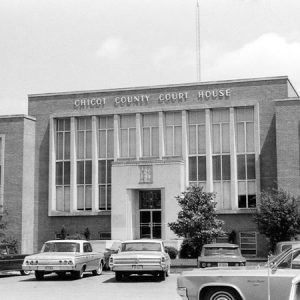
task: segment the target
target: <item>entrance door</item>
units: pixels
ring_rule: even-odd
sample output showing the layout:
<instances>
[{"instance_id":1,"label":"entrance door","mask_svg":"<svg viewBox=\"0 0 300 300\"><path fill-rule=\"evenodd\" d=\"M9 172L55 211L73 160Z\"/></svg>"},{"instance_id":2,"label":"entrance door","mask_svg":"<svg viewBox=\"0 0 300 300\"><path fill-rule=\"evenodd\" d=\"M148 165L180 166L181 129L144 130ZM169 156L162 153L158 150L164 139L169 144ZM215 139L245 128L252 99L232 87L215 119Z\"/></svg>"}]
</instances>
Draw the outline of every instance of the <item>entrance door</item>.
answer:
<instances>
[{"instance_id":1,"label":"entrance door","mask_svg":"<svg viewBox=\"0 0 300 300\"><path fill-rule=\"evenodd\" d=\"M151 238L149 239L157 238L161 238L161 192L156 190L150 191L140 191L139 198L140 222L140 238Z\"/></svg>"}]
</instances>

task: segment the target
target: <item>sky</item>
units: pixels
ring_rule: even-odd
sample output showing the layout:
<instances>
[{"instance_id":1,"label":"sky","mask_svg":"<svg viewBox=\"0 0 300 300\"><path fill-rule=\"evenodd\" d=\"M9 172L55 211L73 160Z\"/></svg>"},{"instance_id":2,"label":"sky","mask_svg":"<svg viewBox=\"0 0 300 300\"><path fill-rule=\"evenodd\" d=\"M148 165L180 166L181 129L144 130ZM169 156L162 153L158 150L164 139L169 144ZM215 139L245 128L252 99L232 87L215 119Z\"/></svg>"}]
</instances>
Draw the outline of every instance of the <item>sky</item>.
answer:
<instances>
[{"instance_id":1,"label":"sky","mask_svg":"<svg viewBox=\"0 0 300 300\"><path fill-rule=\"evenodd\" d=\"M0 115L15 114L27 114L28 94L34 94L130 87L175 84L197 82L196 13L196 0L0 0ZM295 88L300 94L300 0L199 0L200 14L200 29L201 81L210 81L278 76L288 76Z\"/></svg>"}]
</instances>

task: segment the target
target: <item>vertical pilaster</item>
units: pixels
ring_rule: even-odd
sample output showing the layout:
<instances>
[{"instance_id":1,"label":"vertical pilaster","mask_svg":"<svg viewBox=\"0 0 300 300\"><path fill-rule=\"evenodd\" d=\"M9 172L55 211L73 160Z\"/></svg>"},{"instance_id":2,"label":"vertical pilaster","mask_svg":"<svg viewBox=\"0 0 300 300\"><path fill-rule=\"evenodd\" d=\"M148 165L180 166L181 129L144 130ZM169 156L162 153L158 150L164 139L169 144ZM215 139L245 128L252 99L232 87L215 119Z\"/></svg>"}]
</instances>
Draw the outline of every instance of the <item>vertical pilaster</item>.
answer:
<instances>
[{"instance_id":1,"label":"vertical pilaster","mask_svg":"<svg viewBox=\"0 0 300 300\"><path fill-rule=\"evenodd\" d=\"M92 116L92 211L97 211L99 207L98 202L99 197L98 192L99 194L98 183L98 153L97 132L97 121L96 116Z\"/></svg>"},{"instance_id":2,"label":"vertical pilaster","mask_svg":"<svg viewBox=\"0 0 300 300\"><path fill-rule=\"evenodd\" d=\"M71 124L70 129L71 127L70 140L70 161L71 169L70 180L71 184L70 191L70 211L72 212L77 210L77 173L76 152L76 128L75 119L73 116L71 119Z\"/></svg>"},{"instance_id":3,"label":"vertical pilaster","mask_svg":"<svg viewBox=\"0 0 300 300\"><path fill-rule=\"evenodd\" d=\"M259 109L259 105L257 102L254 107L254 131L255 151L255 163L256 187L256 191L257 195L259 195L261 191L260 180L260 164L259 160L260 156L260 124Z\"/></svg>"},{"instance_id":4,"label":"vertical pilaster","mask_svg":"<svg viewBox=\"0 0 300 300\"><path fill-rule=\"evenodd\" d=\"M138 113L136 115L136 159L139 160L142 155L142 144L141 127L141 115L142 114Z\"/></svg>"},{"instance_id":5,"label":"vertical pilaster","mask_svg":"<svg viewBox=\"0 0 300 300\"><path fill-rule=\"evenodd\" d=\"M206 143L206 178L207 176L206 191L209 192L213 192L213 176L212 157L212 146L211 127L211 118L210 109L205 109L205 123Z\"/></svg>"},{"instance_id":6,"label":"vertical pilaster","mask_svg":"<svg viewBox=\"0 0 300 300\"><path fill-rule=\"evenodd\" d=\"M234 108L230 108L230 153L231 183L231 205L233 210L234 210L238 208L238 191L237 172L237 159L236 140L235 119L234 112Z\"/></svg>"},{"instance_id":7,"label":"vertical pilaster","mask_svg":"<svg viewBox=\"0 0 300 300\"><path fill-rule=\"evenodd\" d=\"M164 132L163 117L163 113L161 110L159 113L159 158L162 159L165 155L165 149L164 136Z\"/></svg>"},{"instance_id":8,"label":"vertical pilaster","mask_svg":"<svg viewBox=\"0 0 300 300\"><path fill-rule=\"evenodd\" d=\"M189 172L188 155L188 135L187 116L187 111L183 110L182 113L182 155L184 163L185 168L184 177L184 181L185 187L188 186L189 179L188 176Z\"/></svg>"},{"instance_id":9,"label":"vertical pilaster","mask_svg":"<svg viewBox=\"0 0 300 300\"><path fill-rule=\"evenodd\" d=\"M117 160L120 156L120 148L119 135L120 129L119 131L120 125L120 116L118 115L114 115L114 161L118 161Z\"/></svg>"},{"instance_id":10,"label":"vertical pilaster","mask_svg":"<svg viewBox=\"0 0 300 300\"><path fill-rule=\"evenodd\" d=\"M56 162L55 140L55 121L53 117L51 117L49 121L49 190L48 199L49 197L48 204L48 215L51 215L51 212L56 211L56 184L55 180Z\"/></svg>"}]
</instances>

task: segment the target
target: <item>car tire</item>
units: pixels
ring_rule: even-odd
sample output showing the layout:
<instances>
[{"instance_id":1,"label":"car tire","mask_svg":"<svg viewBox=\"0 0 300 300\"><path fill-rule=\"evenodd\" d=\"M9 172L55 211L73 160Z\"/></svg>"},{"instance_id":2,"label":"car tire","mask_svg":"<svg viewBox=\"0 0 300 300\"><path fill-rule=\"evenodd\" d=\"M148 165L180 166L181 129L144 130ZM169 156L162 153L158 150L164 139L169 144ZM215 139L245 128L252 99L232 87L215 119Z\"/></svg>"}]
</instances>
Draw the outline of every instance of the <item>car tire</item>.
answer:
<instances>
[{"instance_id":1,"label":"car tire","mask_svg":"<svg viewBox=\"0 0 300 300\"><path fill-rule=\"evenodd\" d=\"M214 288L210 289L205 293L204 300L241 300L241 298L239 294L234 290L233 289L224 287L225 288Z\"/></svg>"},{"instance_id":2,"label":"car tire","mask_svg":"<svg viewBox=\"0 0 300 300\"><path fill-rule=\"evenodd\" d=\"M164 281L166 279L166 275L167 271L162 271L159 273L159 277L161 281Z\"/></svg>"},{"instance_id":3,"label":"car tire","mask_svg":"<svg viewBox=\"0 0 300 300\"><path fill-rule=\"evenodd\" d=\"M35 271L35 276L36 280L43 280L44 276L44 272L42 271Z\"/></svg>"},{"instance_id":4,"label":"car tire","mask_svg":"<svg viewBox=\"0 0 300 300\"><path fill-rule=\"evenodd\" d=\"M100 261L97 269L92 271L92 274L95 276L101 275L103 270L103 265L102 261Z\"/></svg>"},{"instance_id":5,"label":"car tire","mask_svg":"<svg viewBox=\"0 0 300 300\"><path fill-rule=\"evenodd\" d=\"M30 275L30 271L20 270L20 273L22 276L26 275Z\"/></svg>"},{"instance_id":6,"label":"car tire","mask_svg":"<svg viewBox=\"0 0 300 300\"><path fill-rule=\"evenodd\" d=\"M123 277L123 273L119 271L116 271L115 273L115 277L116 281L121 281Z\"/></svg>"},{"instance_id":7,"label":"car tire","mask_svg":"<svg viewBox=\"0 0 300 300\"><path fill-rule=\"evenodd\" d=\"M78 271L74 271L73 273L73 277L76 279L82 279L83 277L84 267L83 267Z\"/></svg>"}]
</instances>

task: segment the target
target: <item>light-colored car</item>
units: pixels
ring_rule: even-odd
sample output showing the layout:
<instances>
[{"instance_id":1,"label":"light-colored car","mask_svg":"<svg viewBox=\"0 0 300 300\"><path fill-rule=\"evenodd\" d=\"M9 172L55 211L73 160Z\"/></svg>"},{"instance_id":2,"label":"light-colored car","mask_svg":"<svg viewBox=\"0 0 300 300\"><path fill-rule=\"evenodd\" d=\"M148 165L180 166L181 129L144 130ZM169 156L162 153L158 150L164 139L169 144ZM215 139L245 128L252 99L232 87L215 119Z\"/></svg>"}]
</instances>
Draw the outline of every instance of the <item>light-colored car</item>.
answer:
<instances>
[{"instance_id":1,"label":"light-colored car","mask_svg":"<svg viewBox=\"0 0 300 300\"><path fill-rule=\"evenodd\" d=\"M102 272L104 261L104 257L102 253L94 252L90 243L85 240L52 240L45 242L40 253L28 256L25 257L22 267L23 271L35 271L35 276L37 280L42 280L45 274L56 273L62 277L68 272L78 279L82 278L84 272L91 272L95 275L100 275Z\"/></svg>"},{"instance_id":2,"label":"light-colored car","mask_svg":"<svg viewBox=\"0 0 300 300\"><path fill-rule=\"evenodd\" d=\"M165 280L166 276L168 276L170 272L170 258L168 254L165 250L163 242L159 240L149 240L144 239L140 240L134 240L126 241L122 242L119 252L116 254L111 254L109 264L111 270L115 272L115 277L117 281L121 280L123 278L132 274L142 275L145 274L150 274L155 276L159 276L160 280Z\"/></svg>"},{"instance_id":3,"label":"light-colored car","mask_svg":"<svg viewBox=\"0 0 300 300\"><path fill-rule=\"evenodd\" d=\"M202 268L211 267L218 267L239 266L246 266L246 259L242 255L239 246L235 244L225 243L213 243L211 244L206 244L202 246L201 256L198 257L198 267Z\"/></svg>"},{"instance_id":4,"label":"light-colored car","mask_svg":"<svg viewBox=\"0 0 300 300\"><path fill-rule=\"evenodd\" d=\"M184 272L177 278L177 292L184 300L251 300L253 299L258 300L300 300L300 248L294 249L290 249L274 257L264 266L257 266L217 268L196 269Z\"/></svg>"},{"instance_id":5,"label":"light-colored car","mask_svg":"<svg viewBox=\"0 0 300 300\"><path fill-rule=\"evenodd\" d=\"M296 248L300 247L300 241L282 241L277 243L275 248L274 255L277 255L284 251L288 249L295 248Z\"/></svg>"}]
</instances>

